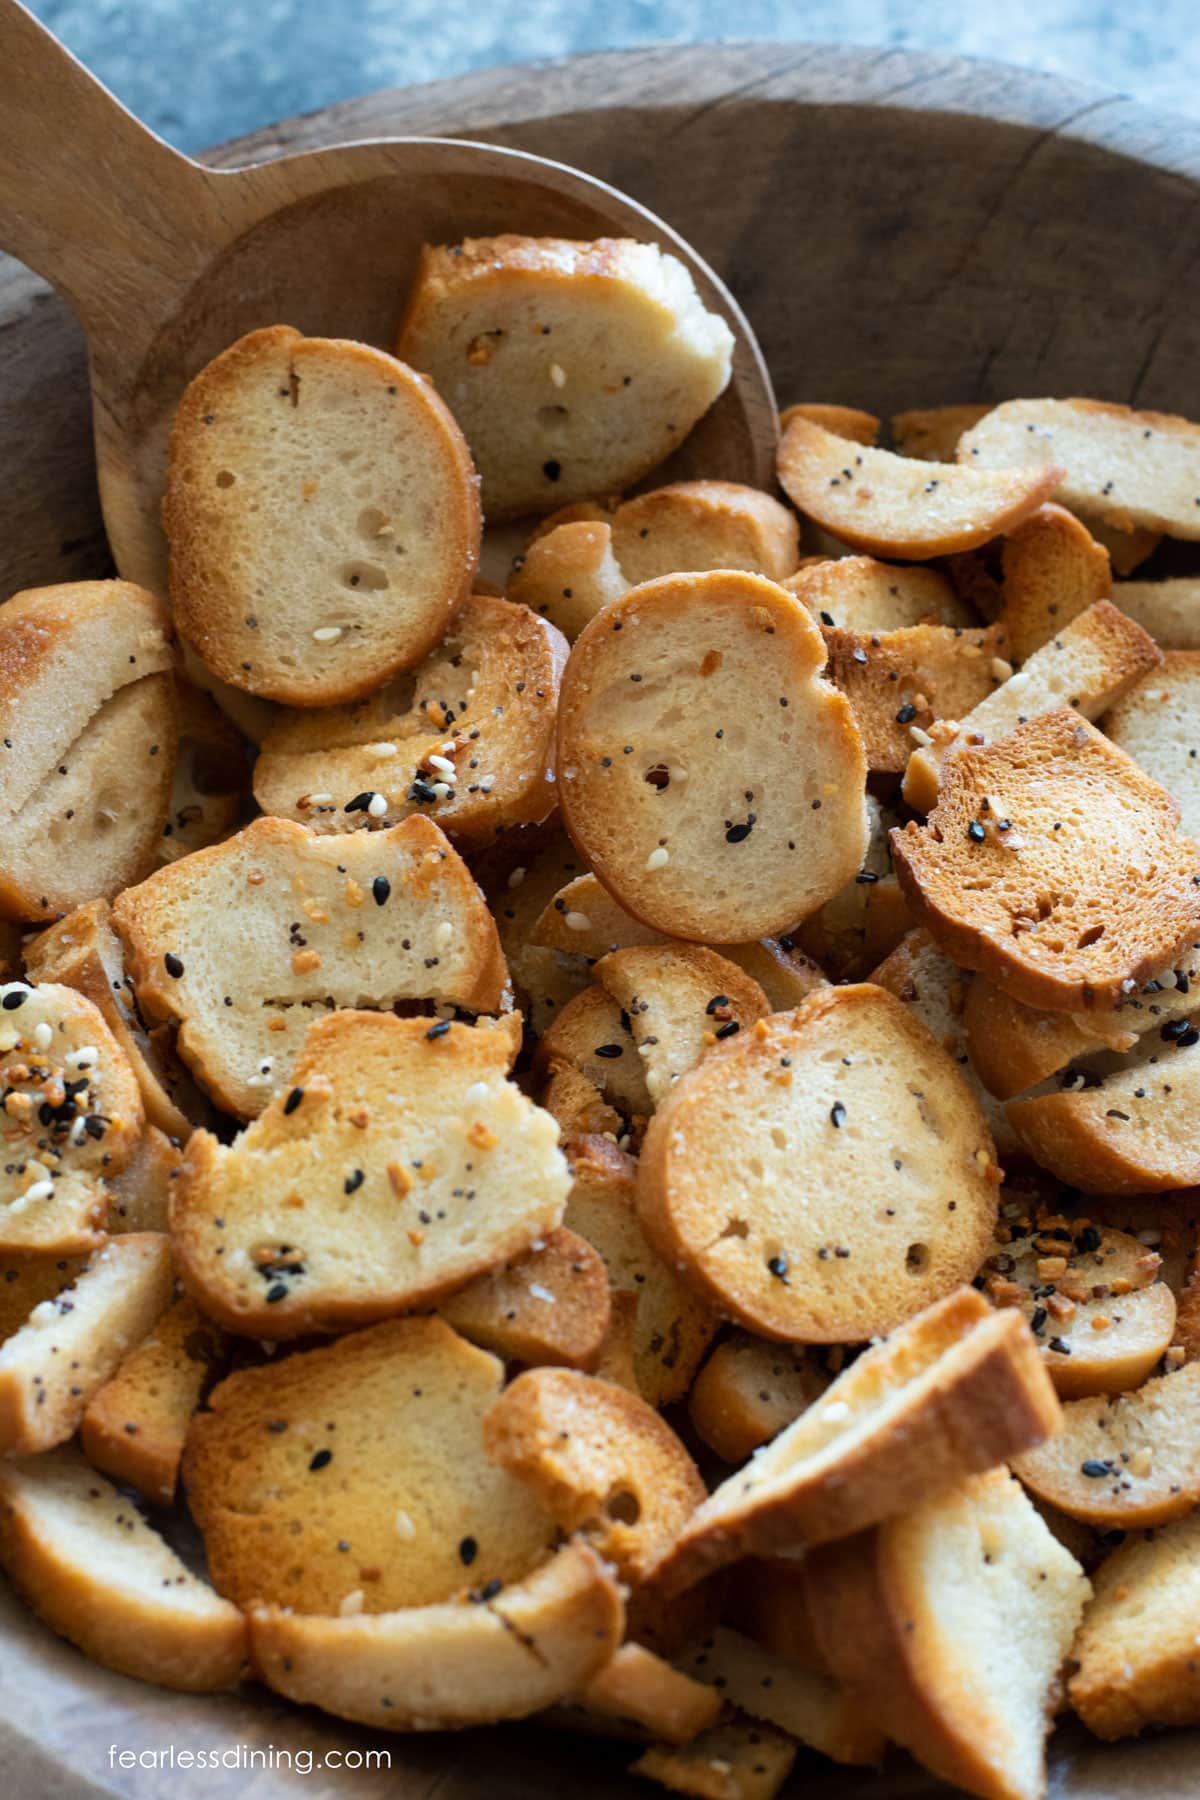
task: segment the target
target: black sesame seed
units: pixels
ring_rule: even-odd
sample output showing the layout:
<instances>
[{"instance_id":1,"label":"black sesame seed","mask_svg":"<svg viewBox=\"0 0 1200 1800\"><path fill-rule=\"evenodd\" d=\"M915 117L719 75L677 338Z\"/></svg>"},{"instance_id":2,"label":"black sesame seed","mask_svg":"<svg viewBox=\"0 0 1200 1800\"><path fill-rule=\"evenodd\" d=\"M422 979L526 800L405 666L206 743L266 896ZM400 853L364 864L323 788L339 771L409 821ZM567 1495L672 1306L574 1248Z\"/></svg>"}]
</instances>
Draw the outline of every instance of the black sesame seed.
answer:
<instances>
[{"instance_id":1,"label":"black sesame seed","mask_svg":"<svg viewBox=\"0 0 1200 1800\"><path fill-rule=\"evenodd\" d=\"M373 797L373 792L365 791L355 795L344 807L343 812L348 813L367 810Z\"/></svg>"},{"instance_id":2,"label":"black sesame seed","mask_svg":"<svg viewBox=\"0 0 1200 1800\"><path fill-rule=\"evenodd\" d=\"M315 1452L310 1460L309 1467L310 1472L315 1472L327 1467L332 1460L333 1452L327 1448L322 1448Z\"/></svg>"},{"instance_id":3,"label":"black sesame seed","mask_svg":"<svg viewBox=\"0 0 1200 1800\"><path fill-rule=\"evenodd\" d=\"M846 1107L839 1101L832 1106L830 1114L830 1121L834 1128L840 1129L846 1117Z\"/></svg>"},{"instance_id":4,"label":"black sesame seed","mask_svg":"<svg viewBox=\"0 0 1200 1800\"><path fill-rule=\"evenodd\" d=\"M391 890L391 885L389 880L386 876L380 875L375 877L372 883L372 893L376 905L382 907L388 901Z\"/></svg>"},{"instance_id":5,"label":"black sesame seed","mask_svg":"<svg viewBox=\"0 0 1200 1800\"><path fill-rule=\"evenodd\" d=\"M615 1059L621 1057L623 1053L623 1048L620 1044L608 1043L596 1047L595 1054L604 1059Z\"/></svg>"},{"instance_id":6,"label":"black sesame seed","mask_svg":"<svg viewBox=\"0 0 1200 1800\"><path fill-rule=\"evenodd\" d=\"M362 1186L365 1179L364 1171L360 1169L354 1169L344 1181L344 1193L348 1195L353 1194Z\"/></svg>"},{"instance_id":7,"label":"black sesame seed","mask_svg":"<svg viewBox=\"0 0 1200 1800\"><path fill-rule=\"evenodd\" d=\"M5 994L1 1003L4 1010L16 1010L24 1004L29 995L29 989L18 989Z\"/></svg>"},{"instance_id":8,"label":"black sesame seed","mask_svg":"<svg viewBox=\"0 0 1200 1800\"><path fill-rule=\"evenodd\" d=\"M770 1258L767 1263L767 1267L770 1274L786 1284L786 1278L789 1266L786 1258L781 1255L777 1255Z\"/></svg>"},{"instance_id":9,"label":"black sesame seed","mask_svg":"<svg viewBox=\"0 0 1200 1800\"><path fill-rule=\"evenodd\" d=\"M909 724L916 716L917 708L911 703L905 703L895 714L896 723Z\"/></svg>"},{"instance_id":10,"label":"black sesame seed","mask_svg":"<svg viewBox=\"0 0 1200 1800\"><path fill-rule=\"evenodd\" d=\"M184 964L182 960L177 954L168 952L164 957L164 964L167 974L176 979L182 977L184 970Z\"/></svg>"},{"instance_id":11,"label":"black sesame seed","mask_svg":"<svg viewBox=\"0 0 1200 1800\"><path fill-rule=\"evenodd\" d=\"M297 1110L304 1098L304 1090L300 1087L294 1087L288 1094L283 1107L284 1115L289 1116Z\"/></svg>"},{"instance_id":12,"label":"black sesame seed","mask_svg":"<svg viewBox=\"0 0 1200 1800\"><path fill-rule=\"evenodd\" d=\"M721 994L716 994L708 1003L706 1007L706 1014L710 1016L715 1013L718 1009L729 1005L729 1001L728 996Z\"/></svg>"},{"instance_id":13,"label":"black sesame seed","mask_svg":"<svg viewBox=\"0 0 1200 1800\"><path fill-rule=\"evenodd\" d=\"M474 1561L478 1553L477 1541L470 1535L461 1540L458 1549L460 1559L465 1566L470 1566Z\"/></svg>"},{"instance_id":14,"label":"black sesame seed","mask_svg":"<svg viewBox=\"0 0 1200 1800\"><path fill-rule=\"evenodd\" d=\"M426 1031L425 1036L428 1041L433 1041L444 1037L450 1030L450 1021L439 1021Z\"/></svg>"},{"instance_id":15,"label":"black sesame seed","mask_svg":"<svg viewBox=\"0 0 1200 1800\"><path fill-rule=\"evenodd\" d=\"M737 844L748 838L753 828L754 820L753 814L747 822L728 825L725 832L725 841L731 844Z\"/></svg>"},{"instance_id":16,"label":"black sesame seed","mask_svg":"<svg viewBox=\"0 0 1200 1800\"><path fill-rule=\"evenodd\" d=\"M1047 1309L1039 1305L1034 1310L1030 1318L1030 1324L1033 1332L1040 1335L1045 1325L1047 1317Z\"/></svg>"},{"instance_id":17,"label":"black sesame seed","mask_svg":"<svg viewBox=\"0 0 1200 1800\"><path fill-rule=\"evenodd\" d=\"M729 1020L718 1029L715 1034L718 1040L724 1040L739 1032L741 1028L738 1020Z\"/></svg>"},{"instance_id":18,"label":"black sesame seed","mask_svg":"<svg viewBox=\"0 0 1200 1800\"><path fill-rule=\"evenodd\" d=\"M986 831L983 825L977 821L972 821L968 827L967 834L970 840L977 843L985 842L986 837Z\"/></svg>"},{"instance_id":19,"label":"black sesame seed","mask_svg":"<svg viewBox=\"0 0 1200 1800\"><path fill-rule=\"evenodd\" d=\"M268 1304L274 1304L287 1298L288 1290L286 1283L280 1281L273 1284L266 1292L265 1299Z\"/></svg>"},{"instance_id":20,"label":"black sesame seed","mask_svg":"<svg viewBox=\"0 0 1200 1800\"><path fill-rule=\"evenodd\" d=\"M561 464L557 461L552 459L547 461L543 464L543 473L548 480L555 483L560 478L561 472Z\"/></svg>"},{"instance_id":21,"label":"black sesame seed","mask_svg":"<svg viewBox=\"0 0 1200 1800\"><path fill-rule=\"evenodd\" d=\"M1081 1473L1092 1479L1102 1479L1112 1472L1110 1464L1098 1459L1087 1459L1081 1465Z\"/></svg>"}]
</instances>

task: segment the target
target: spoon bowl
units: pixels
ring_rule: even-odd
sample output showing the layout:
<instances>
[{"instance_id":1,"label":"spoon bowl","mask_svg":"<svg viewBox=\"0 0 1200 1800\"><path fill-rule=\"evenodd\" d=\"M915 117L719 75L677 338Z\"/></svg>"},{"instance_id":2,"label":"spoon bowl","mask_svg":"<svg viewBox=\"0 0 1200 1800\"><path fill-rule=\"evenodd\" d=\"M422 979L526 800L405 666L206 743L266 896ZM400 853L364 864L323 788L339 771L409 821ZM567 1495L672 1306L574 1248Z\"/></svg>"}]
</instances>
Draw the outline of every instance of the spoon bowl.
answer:
<instances>
[{"instance_id":1,"label":"spoon bowl","mask_svg":"<svg viewBox=\"0 0 1200 1800\"><path fill-rule=\"evenodd\" d=\"M706 306L725 317L736 338L730 386L654 480L705 476L770 487L778 432L775 402L762 354L736 301L706 263L662 220L608 184L554 161L511 149L449 139L399 138L332 146L234 170L212 171L175 152L138 123L16 0L0 0L0 245L52 283L74 308L88 340L98 478L105 525L119 574L166 595L166 552L159 516L167 437L187 380L230 342L253 328L285 322L307 334L354 338L390 349L421 245L505 232L585 239L617 235L656 243L685 263Z\"/></svg>"}]
</instances>

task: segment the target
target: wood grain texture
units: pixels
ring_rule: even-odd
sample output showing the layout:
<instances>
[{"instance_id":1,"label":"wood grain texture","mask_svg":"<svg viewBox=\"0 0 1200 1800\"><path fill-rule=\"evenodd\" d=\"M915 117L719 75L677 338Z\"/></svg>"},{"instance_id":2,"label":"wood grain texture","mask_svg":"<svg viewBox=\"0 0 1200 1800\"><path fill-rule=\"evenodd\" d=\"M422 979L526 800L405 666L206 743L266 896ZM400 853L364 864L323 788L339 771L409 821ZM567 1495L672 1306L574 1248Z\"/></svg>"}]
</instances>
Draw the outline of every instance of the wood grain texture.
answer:
<instances>
[{"instance_id":1,"label":"wood grain texture","mask_svg":"<svg viewBox=\"0 0 1200 1800\"><path fill-rule=\"evenodd\" d=\"M212 154L217 168L347 139L399 134L466 136L562 158L625 188L691 238L743 301L767 351L781 399L836 399L880 409L1034 392L1083 393L1200 413L1200 128L1030 72L889 52L759 45L634 51L480 74L409 91L375 95L264 131ZM255 1800L510 1800L569 1791L574 1800L607 1800L633 1792L620 1754L590 1742L524 1729L458 1739L383 1740L255 1694L188 1700L95 1670L0 1592L0 1758L22 1757L21 1800L82 1800L86 1796L187 1800L252 1793ZM106 569L92 464L83 343L66 307L17 264L0 262L0 592ZM1197 1734L1103 1747L1068 1729L1056 1746L1052 1800L1184 1800L1196 1792ZM108 1747L217 1747L238 1742L306 1751L387 1746L393 1769L314 1776L112 1769ZM885 1779L803 1758L788 1791L812 1800L929 1800L949 1793L901 1764Z\"/></svg>"}]
</instances>

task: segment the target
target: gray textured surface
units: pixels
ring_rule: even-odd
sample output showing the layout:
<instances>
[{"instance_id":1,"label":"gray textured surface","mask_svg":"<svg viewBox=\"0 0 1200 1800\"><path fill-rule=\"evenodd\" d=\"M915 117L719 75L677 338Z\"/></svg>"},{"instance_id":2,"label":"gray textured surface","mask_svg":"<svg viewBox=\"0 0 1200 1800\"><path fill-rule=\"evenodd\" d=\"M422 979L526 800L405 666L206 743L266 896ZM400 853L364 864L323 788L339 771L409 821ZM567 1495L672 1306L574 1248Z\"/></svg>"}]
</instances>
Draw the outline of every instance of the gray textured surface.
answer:
<instances>
[{"instance_id":1,"label":"gray textured surface","mask_svg":"<svg viewBox=\"0 0 1200 1800\"><path fill-rule=\"evenodd\" d=\"M735 37L910 47L1004 60L1089 81L1164 108L1200 114L1200 11L1196 0L991 0L682 0L334 0L27 0L33 10L141 117L170 141L189 151L355 94L495 65L599 48Z\"/></svg>"}]
</instances>

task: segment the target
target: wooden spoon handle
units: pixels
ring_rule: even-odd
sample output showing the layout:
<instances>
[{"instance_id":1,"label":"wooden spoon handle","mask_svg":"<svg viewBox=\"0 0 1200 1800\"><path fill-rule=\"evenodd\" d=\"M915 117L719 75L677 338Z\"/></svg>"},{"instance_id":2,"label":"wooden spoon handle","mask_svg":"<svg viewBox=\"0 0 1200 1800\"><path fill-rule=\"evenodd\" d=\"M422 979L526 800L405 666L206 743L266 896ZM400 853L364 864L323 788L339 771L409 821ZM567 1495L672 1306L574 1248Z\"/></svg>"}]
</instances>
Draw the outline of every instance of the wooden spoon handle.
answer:
<instances>
[{"instance_id":1,"label":"wooden spoon handle","mask_svg":"<svg viewBox=\"0 0 1200 1800\"><path fill-rule=\"evenodd\" d=\"M174 151L142 126L15 0L0 0L0 245L51 282L73 306L89 334L128 329L142 312L162 313L165 302L211 254L210 241L221 236L212 206L214 177Z\"/></svg>"}]
</instances>

